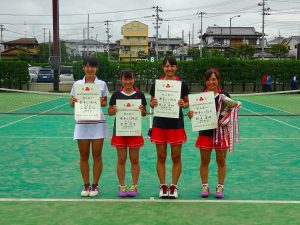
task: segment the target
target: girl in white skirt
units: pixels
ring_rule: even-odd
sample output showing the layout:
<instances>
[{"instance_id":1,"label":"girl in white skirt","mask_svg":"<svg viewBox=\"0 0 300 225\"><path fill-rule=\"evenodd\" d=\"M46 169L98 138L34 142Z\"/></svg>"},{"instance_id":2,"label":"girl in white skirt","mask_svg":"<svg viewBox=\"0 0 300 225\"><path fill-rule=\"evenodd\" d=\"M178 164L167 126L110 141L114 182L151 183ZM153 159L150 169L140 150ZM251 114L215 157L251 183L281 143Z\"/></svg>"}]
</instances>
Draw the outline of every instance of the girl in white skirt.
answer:
<instances>
[{"instance_id":1,"label":"girl in white skirt","mask_svg":"<svg viewBox=\"0 0 300 225\"><path fill-rule=\"evenodd\" d=\"M106 138L109 136L104 115L102 111L99 120L93 121L76 121L74 133L74 140L77 140L80 154L80 166L82 177L84 182L84 186L81 192L81 196L97 196L99 192L99 187L98 183L101 175L103 165L102 160L102 150L104 138ZM75 85L80 84L91 83L98 84L101 91L101 107L105 107L107 104L107 96L109 93L106 83L104 81L97 79L96 75L98 64L96 58L88 56L83 61L83 70L85 73L85 77L81 80L76 81L73 85L71 92L72 97L70 101L70 106L74 107L76 100ZM94 162L93 169L93 182L90 186L89 171L89 166L90 144L92 147L92 153Z\"/></svg>"}]
</instances>

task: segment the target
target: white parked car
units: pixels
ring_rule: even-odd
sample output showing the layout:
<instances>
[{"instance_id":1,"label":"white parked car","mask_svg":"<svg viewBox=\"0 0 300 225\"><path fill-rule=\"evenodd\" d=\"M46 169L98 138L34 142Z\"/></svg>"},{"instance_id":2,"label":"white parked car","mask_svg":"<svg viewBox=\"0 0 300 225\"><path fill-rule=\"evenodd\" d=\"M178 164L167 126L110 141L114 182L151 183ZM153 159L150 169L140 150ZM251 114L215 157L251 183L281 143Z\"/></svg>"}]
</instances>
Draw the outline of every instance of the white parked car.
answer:
<instances>
[{"instance_id":1,"label":"white parked car","mask_svg":"<svg viewBox=\"0 0 300 225\"><path fill-rule=\"evenodd\" d=\"M28 69L30 77L30 80L28 81L33 82L37 82L37 79L39 71L41 68L42 67L29 67Z\"/></svg>"},{"instance_id":2,"label":"white parked car","mask_svg":"<svg viewBox=\"0 0 300 225\"><path fill-rule=\"evenodd\" d=\"M60 68L60 72L59 79L60 83L73 83L74 81L73 75L72 72L73 72L72 70L72 66L63 66Z\"/></svg>"}]
</instances>

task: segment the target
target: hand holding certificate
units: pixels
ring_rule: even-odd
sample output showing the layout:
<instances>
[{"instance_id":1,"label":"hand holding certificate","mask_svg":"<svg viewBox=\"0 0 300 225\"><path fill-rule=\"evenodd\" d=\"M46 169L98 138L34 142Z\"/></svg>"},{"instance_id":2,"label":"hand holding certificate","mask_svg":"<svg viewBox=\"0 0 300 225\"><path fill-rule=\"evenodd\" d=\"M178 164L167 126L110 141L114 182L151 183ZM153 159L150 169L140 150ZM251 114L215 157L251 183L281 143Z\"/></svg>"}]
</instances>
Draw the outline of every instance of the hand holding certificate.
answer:
<instances>
[{"instance_id":1,"label":"hand holding certificate","mask_svg":"<svg viewBox=\"0 0 300 225\"><path fill-rule=\"evenodd\" d=\"M75 96L77 100L75 103L75 120L77 121L84 120L89 121L96 120L100 120L101 116L101 105L100 103L101 91L98 84L93 84L90 83L86 84L76 84L75 89Z\"/></svg>"},{"instance_id":2,"label":"hand holding certificate","mask_svg":"<svg viewBox=\"0 0 300 225\"><path fill-rule=\"evenodd\" d=\"M160 117L173 118L179 118L179 109L178 102L181 96L181 81L167 80L156 80L155 87L155 99L156 97L158 103L154 110L154 116Z\"/></svg>"},{"instance_id":3,"label":"hand holding certificate","mask_svg":"<svg viewBox=\"0 0 300 225\"><path fill-rule=\"evenodd\" d=\"M192 119L191 117L192 126L192 130L195 131L214 129L218 127L218 123L217 119L215 103L214 94L213 92L203 92L205 93L195 94L190 94L189 96L189 100L190 110L194 112Z\"/></svg>"},{"instance_id":4,"label":"hand holding certificate","mask_svg":"<svg viewBox=\"0 0 300 225\"><path fill-rule=\"evenodd\" d=\"M117 99L116 102L117 109L116 118L116 136L140 136L141 134L141 111L139 107L140 107L141 103L141 99L127 100L123 100Z\"/></svg>"}]
</instances>

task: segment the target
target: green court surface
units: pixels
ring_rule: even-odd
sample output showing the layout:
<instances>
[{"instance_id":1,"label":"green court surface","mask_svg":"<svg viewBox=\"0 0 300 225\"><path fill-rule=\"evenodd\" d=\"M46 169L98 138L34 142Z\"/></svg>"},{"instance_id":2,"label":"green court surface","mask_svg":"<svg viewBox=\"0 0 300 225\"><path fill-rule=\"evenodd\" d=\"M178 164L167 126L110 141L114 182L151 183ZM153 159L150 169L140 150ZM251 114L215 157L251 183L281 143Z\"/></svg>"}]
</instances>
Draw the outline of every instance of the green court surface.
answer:
<instances>
[{"instance_id":1,"label":"green court surface","mask_svg":"<svg viewBox=\"0 0 300 225\"><path fill-rule=\"evenodd\" d=\"M5 108L9 113L0 115L0 159L0 224L195 224L274 224L299 224L300 194L300 119L299 115L300 95L296 94L287 98L280 104L262 100L256 101L251 97L239 98L244 104L240 112L240 144L235 146L235 151L227 155L227 175L225 185L225 199L216 201L214 195L214 188L217 183L216 164L213 153L210 167L209 182L212 192L208 199L201 199L199 195L201 182L199 173L200 153L194 146L198 133L192 132L190 120L185 116L185 126L189 142L183 145L182 156L183 167L179 184L179 200L173 202L169 200L164 202L158 200L159 184L156 172L156 151L146 134L149 127L149 117L143 118L143 130L145 145L140 151L140 159L141 171L139 183L139 194L134 200L130 199L121 200L117 197L116 152L110 145L110 139L105 140L103 150L104 167L100 182L101 195L86 202L80 195L82 180L79 168L79 155L76 142L72 138L74 126L74 117L68 103L69 97L46 97L30 100L30 103L24 104L23 95L17 96L8 104L0 103L0 107ZM170 152L168 152L167 169L167 183L171 183L171 165ZM131 185L130 163L127 162L126 184ZM105 116L110 130L112 132L114 117Z\"/></svg>"}]
</instances>

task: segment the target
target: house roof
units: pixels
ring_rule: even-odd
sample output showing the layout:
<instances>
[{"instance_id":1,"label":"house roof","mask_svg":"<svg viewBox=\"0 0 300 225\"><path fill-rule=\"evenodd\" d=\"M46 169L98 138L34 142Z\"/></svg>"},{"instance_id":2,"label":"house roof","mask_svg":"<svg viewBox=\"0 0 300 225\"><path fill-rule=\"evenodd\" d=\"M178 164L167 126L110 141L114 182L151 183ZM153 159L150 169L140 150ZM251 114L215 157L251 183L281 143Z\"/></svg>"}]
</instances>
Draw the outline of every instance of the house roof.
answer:
<instances>
[{"instance_id":1,"label":"house roof","mask_svg":"<svg viewBox=\"0 0 300 225\"><path fill-rule=\"evenodd\" d=\"M282 42L286 39L283 37L275 37L274 39L269 41L268 44L271 45L278 44L282 44Z\"/></svg>"},{"instance_id":2,"label":"house roof","mask_svg":"<svg viewBox=\"0 0 300 225\"><path fill-rule=\"evenodd\" d=\"M204 35L208 36L221 35L228 35L243 36L247 35L256 36L260 36L263 34L261 33L256 31L254 27L219 27L215 26L213 27L208 27ZM231 29L231 33L230 31Z\"/></svg>"},{"instance_id":3,"label":"house roof","mask_svg":"<svg viewBox=\"0 0 300 225\"><path fill-rule=\"evenodd\" d=\"M36 38L21 38L19 39L6 42L4 42L4 45L8 45L23 44L34 44L38 45L39 44Z\"/></svg>"},{"instance_id":4,"label":"house roof","mask_svg":"<svg viewBox=\"0 0 300 225\"><path fill-rule=\"evenodd\" d=\"M182 39L180 38L169 38L169 42L168 39L166 38L159 38L158 40L158 44L165 45L167 45L169 43L169 45L178 45L182 44ZM154 37L148 37L148 42L155 42L156 40L156 38Z\"/></svg>"},{"instance_id":5,"label":"house roof","mask_svg":"<svg viewBox=\"0 0 300 225\"><path fill-rule=\"evenodd\" d=\"M285 43L283 44L287 44L288 45L292 39L293 40L294 40L298 43L300 43L300 36L292 36L283 42Z\"/></svg>"},{"instance_id":6,"label":"house roof","mask_svg":"<svg viewBox=\"0 0 300 225\"><path fill-rule=\"evenodd\" d=\"M133 20L135 21L132 21L122 26L125 27L130 26L136 24L142 25L146 27L147 27L149 26L139 21Z\"/></svg>"},{"instance_id":7,"label":"house roof","mask_svg":"<svg viewBox=\"0 0 300 225\"><path fill-rule=\"evenodd\" d=\"M4 50L1 54L4 56L7 55L17 55L21 53L22 52L26 53L30 55L37 55L37 52L33 50L31 50L24 48L12 48Z\"/></svg>"},{"instance_id":8,"label":"house roof","mask_svg":"<svg viewBox=\"0 0 300 225\"><path fill-rule=\"evenodd\" d=\"M65 43L69 43L73 44L84 45L88 44L89 45L107 45L106 43L97 41L92 39L86 39L82 40L65 40Z\"/></svg>"}]
</instances>

